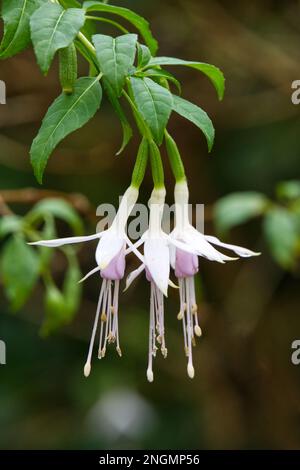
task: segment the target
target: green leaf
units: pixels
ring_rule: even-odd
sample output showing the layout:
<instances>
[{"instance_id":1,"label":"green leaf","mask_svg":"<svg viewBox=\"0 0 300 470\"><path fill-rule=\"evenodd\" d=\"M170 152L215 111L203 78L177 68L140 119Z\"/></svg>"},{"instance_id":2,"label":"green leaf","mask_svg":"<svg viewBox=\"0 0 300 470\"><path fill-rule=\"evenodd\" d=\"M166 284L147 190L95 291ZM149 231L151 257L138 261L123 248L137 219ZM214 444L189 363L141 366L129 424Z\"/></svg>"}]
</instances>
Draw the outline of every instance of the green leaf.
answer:
<instances>
[{"instance_id":1,"label":"green leaf","mask_svg":"<svg viewBox=\"0 0 300 470\"><path fill-rule=\"evenodd\" d=\"M69 261L69 265L65 277L61 292L52 281L46 284L45 305L45 318L40 332L42 336L47 336L70 322L78 310L80 303L82 291L82 286L79 282L82 276L76 257L73 251L68 255Z\"/></svg>"},{"instance_id":2,"label":"green leaf","mask_svg":"<svg viewBox=\"0 0 300 470\"><path fill-rule=\"evenodd\" d=\"M66 310L65 321L69 322L72 320L80 305L81 296L82 292L82 284L78 282L82 279L82 274L78 264L78 262L73 250L69 255L69 266L67 271L65 277L63 285L63 294L65 299L66 305Z\"/></svg>"},{"instance_id":3,"label":"green leaf","mask_svg":"<svg viewBox=\"0 0 300 470\"><path fill-rule=\"evenodd\" d=\"M48 284L50 285L46 285L46 290L44 300L45 318L41 327L40 332L41 336L45 337L54 332L66 322L64 320L66 312L66 303L62 292L53 284Z\"/></svg>"},{"instance_id":4,"label":"green leaf","mask_svg":"<svg viewBox=\"0 0 300 470\"><path fill-rule=\"evenodd\" d=\"M131 77L130 80L132 90L135 102L138 110L149 127L152 133L154 139L159 146L162 143L164 132L168 122L172 109L172 102L173 102L171 93L165 88L159 85L149 78L140 79L140 78Z\"/></svg>"},{"instance_id":5,"label":"green leaf","mask_svg":"<svg viewBox=\"0 0 300 470\"><path fill-rule=\"evenodd\" d=\"M150 29L149 24L145 19L132 11L126 8L111 5L103 4L102 2L92 1L85 1L82 7L88 11L98 11L114 15L118 15L134 25L144 39L152 54L155 55L158 47L157 42L154 38L152 34Z\"/></svg>"},{"instance_id":6,"label":"green leaf","mask_svg":"<svg viewBox=\"0 0 300 470\"><path fill-rule=\"evenodd\" d=\"M214 141L215 133L213 125L211 120L205 111L198 106L180 97L173 95L173 110L196 125L204 134L206 138L208 146L209 151L211 151Z\"/></svg>"},{"instance_id":7,"label":"green leaf","mask_svg":"<svg viewBox=\"0 0 300 470\"><path fill-rule=\"evenodd\" d=\"M110 85L117 97L121 95L124 84L127 76L134 63L136 53L137 35L133 34L127 34L114 38L110 36L99 34L93 36L93 42L96 49L96 53L101 72Z\"/></svg>"},{"instance_id":8,"label":"green leaf","mask_svg":"<svg viewBox=\"0 0 300 470\"><path fill-rule=\"evenodd\" d=\"M102 97L102 89L99 82L99 77L92 78L88 77L83 77L76 81L72 95L61 94L50 107L43 120L42 125L37 136L34 140L30 152L31 156L31 160L37 180L41 183L45 167L50 154L62 139L74 131L81 127L92 118L100 106Z\"/></svg>"},{"instance_id":9,"label":"green leaf","mask_svg":"<svg viewBox=\"0 0 300 470\"><path fill-rule=\"evenodd\" d=\"M294 200L300 198L300 181L296 180L290 180L292 181L288 181L280 183L279 183L276 189L277 196L281 199L290 200Z\"/></svg>"},{"instance_id":10,"label":"green leaf","mask_svg":"<svg viewBox=\"0 0 300 470\"><path fill-rule=\"evenodd\" d=\"M2 260L2 272L4 285L7 296L10 301L13 310L17 310L22 307L28 298L38 278L39 272L39 259L34 249L28 245L22 237L18 236L13 236L5 245Z\"/></svg>"},{"instance_id":11,"label":"green leaf","mask_svg":"<svg viewBox=\"0 0 300 470\"><path fill-rule=\"evenodd\" d=\"M2 217L0 220L0 238L4 238L6 236L11 233L20 231L22 229L23 223L22 218L18 216L14 215L9 215Z\"/></svg>"},{"instance_id":12,"label":"green leaf","mask_svg":"<svg viewBox=\"0 0 300 470\"><path fill-rule=\"evenodd\" d=\"M151 53L148 47L144 45L138 44L138 68L142 68L146 66L149 62L151 58Z\"/></svg>"},{"instance_id":13,"label":"green leaf","mask_svg":"<svg viewBox=\"0 0 300 470\"><path fill-rule=\"evenodd\" d=\"M225 81L224 76L220 69L213 65L205 63L189 61L184 60L175 58L165 57L155 57L150 60L148 66L163 65L163 66L170 65L178 65L187 66L195 69L203 73L210 79L214 86L217 92L218 96L221 101L224 95L225 85Z\"/></svg>"},{"instance_id":14,"label":"green leaf","mask_svg":"<svg viewBox=\"0 0 300 470\"><path fill-rule=\"evenodd\" d=\"M4 35L0 47L0 58L3 59L11 57L25 49L30 44L30 27L29 25L30 17L34 12L38 8L44 3L44 0L2 0L2 13L1 15L4 21Z\"/></svg>"},{"instance_id":15,"label":"green leaf","mask_svg":"<svg viewBox=\"0 0 300 470\"><path fill-rule=\"evenodd\" d=\"M123 139L121 147L118 151L116 155L120 155L126 147L131 139L133 134L132 129L122 108L119 101L110 85L107 80L104 79L103 84L104 82L104 88L110 102L121 123L122 128L123 132Z\"/></svg>"},{"instance_id":16,"label":"green leaf","mask_svg":"<svg viewBox=\"0 0 300 470\"><path fill-rule=\"evenodd\" d=\"M79 235L83 234L84 230L82 221L80 217L70 204L66 201L62 199L54 198L49 198L41 201L37 203L31 211L26 215L26 220L32 223L36 223L40 220L46 220L50 216L61 219L65 222L69 224L73 231L75 235Z\"/></svg>"},{"instance_id":17,"label":"green leaf","mask_svg":"<svg viewBox=\"0 0 300 470\"><path fill-rule=\"evenodd\" d=\"M79 1L75 0L60 0L61 5L65 8L81 8L81 3Z\"/></svg>"},{"instance_id":18,"label":"green leaf","mask_svg":"<svg viewBox=\"0 0 300 470\"><path fill-rule=\"evenodd\" d=\"M48 213L43 217L45 222L43 229L38 239L42 239L46 240L53 239L57 238L57 236L54 217ZM49 250L47 247L39 246L37 248L39 254L40 266L40 273L42 273L46 270L48 270L48 267L54 254L54 250Z\"/></svg>"},{"instance_id":19,"label":"green leaf","mask_svg":"<svg viewBox=\"0 0 300 470\"><path fill-rule=\"evenodd\" d=\"M246 222L253 218L263 214L267 208L269 203L268 199L264 195L257 192L244 192L240 193L234 193L220 199L214 206L214 218L218 232L226 232L233 227Z\"/></svg>"},{"instance_id":20,"label":"green leaf","mask_svg":"<svg viewBox=\"0 0 300 470\"><path fill-rule=\"evenodd\" d=\"M76 8L71 8L66 10L59 4L46 3L42 6L32 15L30 20L31 36L37 60L43 73L47 73L56 52L70 45L73 41L84 24L85 20L85 14L84 10Z\"/></svg>"},{"instance_id":21,"label":"green leaf","mask_svg":"<svg viewBox=\"0 0 300 470\"><path fill-rule=\"evenodd\" d=\"M292 268L295 265L297 248L299 237L298 225L294 215L285 209L278 207L268 212L265 217L263 226L265 235L273 257L283 268L288 269Z\"/></svg>"},{"instance_id":22,"label":"green leaf","mask_svg":"<svg viewBox=\"0 0 300 470\"><path fill-rule=\"evenodd\" d=\"M155 79L153 80L165 79L169 81L174 84L177 88L178 92L181 93L181 85L180 83L172 74L165 70L161 69L147 69L146 71L140 74L139 75L139 76L144 77L149 77Z\"/></svg>"}]
</instances>

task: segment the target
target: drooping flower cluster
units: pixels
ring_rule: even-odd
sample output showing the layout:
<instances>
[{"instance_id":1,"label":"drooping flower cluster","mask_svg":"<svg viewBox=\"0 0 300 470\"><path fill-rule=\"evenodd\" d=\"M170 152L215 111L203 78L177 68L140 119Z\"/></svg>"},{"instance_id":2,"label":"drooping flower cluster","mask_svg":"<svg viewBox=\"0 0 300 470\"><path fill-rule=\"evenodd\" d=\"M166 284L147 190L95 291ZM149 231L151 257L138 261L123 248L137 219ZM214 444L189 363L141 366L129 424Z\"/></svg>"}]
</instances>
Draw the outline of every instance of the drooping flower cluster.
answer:
<instances>
[{"instance_id":1,"label":"drooping flower cluster","mask_svg":"<svg viewBox=\"0 0 300 470\"><path fill-rule=\"evenodd\" d=\"M178 288L180 304L178 318L182 322L184 341L184 350L187 357L187 372L190 379L195 376L192 352L196 337L200 337L202 333L199 323L194 278L198 271L199 265L198 257L222 263L234 259L218 251L213 245L232 250L238 257L250 257L258 254L241 247L225 244L216 238L201 234L190 224L188 214L188 188L185 180L175 185L175 229L168 235L162 230L162 219L166 192L164 188L154 188L149 203L150 209L148 229L137 243L133 244L127 234L126 227L128 218L138 198L138 190L131 185L124 195L113 223L109 229L90 236L38 241L33 244L44 246L56 247L71 243L76 243L99 239L96 251L97 266L84 277L81 281L98 272L102 280L99 297L84 373L86 377L90 375L92 355L97 333L99 337L98 358L104 358L108 344L115 344L117 353L121 356L118 319L120 281L125 277L126 257L129 253L134 253L141 262L140 266L128 275L126 283L126 290L144 270L146 278L150 285L149 346L147 376L149 382L153 382L153 361L159 348L164 358L168 357L167 352L165 329L164 299L168 294L168 287ZM174 284L170 278L171 267L178 281ZM143 254L138 250L143 245Z\"/></svg>"}]
</instances>

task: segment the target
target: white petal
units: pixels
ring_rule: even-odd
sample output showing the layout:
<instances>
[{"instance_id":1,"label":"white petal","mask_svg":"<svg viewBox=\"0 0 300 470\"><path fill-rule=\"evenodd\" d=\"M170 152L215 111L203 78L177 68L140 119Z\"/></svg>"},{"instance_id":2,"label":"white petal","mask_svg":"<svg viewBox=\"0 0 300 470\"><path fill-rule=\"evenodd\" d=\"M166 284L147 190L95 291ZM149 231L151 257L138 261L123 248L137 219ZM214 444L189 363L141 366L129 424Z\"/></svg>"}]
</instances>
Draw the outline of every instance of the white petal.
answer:
<instances>
[{"instance_id":1,"label":"white petal","mask_svg":"<svg viewBox=\"0 0 300 470\"><path fill-rule=\"evenodd\" d=\"M154 281L157 286L166 297L167 295L168 286L170 271L170 257L168 243L166 239L158 238L150 238L145 241L144 248L145 262L148 269Z\"/></svg>"},{"instance_id":2,"label":"white petal","mask_svg":"<svg viewBox=\"0 0 300 470\"><path fill-rule=\"evenodd\" d=\"M133 252L142 263L144 263L144 256L136 249L144 243L144 240L140 239L139 241L134 244L133 244L129 238L125 235L125 238L129 247L129 248L126 249L125 253L126 255L132 252Z\"/></svg>"},{"instance_id":3,"label":"white petal","mask_svg":"<svg viewBox=\"0 0 300 470\"><path fill-rule=\"evenodd\" d=\"M185 236L185 241L192 247L197 250L198 254L212 261L216 261L222 263L226 261L230 261L236 258L229 257L217 251L214 247L209 244L204 235L199 232L190 225L188 232L187 230Z\"/></svg>"},{"instance_id":4,"label":"white petal","mask_svg":"<svg viewBox=\"0 0 300 470\"><path fill-rule=\"evenodd\" d=\"M66 244L79 243L101 238L102 234L102 232L100 232L95 234L87 236L71 237L63 238L48 240L43 240L35 242L29 243L30 245L34 245L50 247L57 247L62 246Z\"/></svg>"},{"instance_id":5,"label":"white petal","mask_svg":"<svg viewBox=\"0 0 300 470\"><path fill-rule=\"evenodd\" d=\"M98 266L92 270L85 275L79 282L80 283L84 282L84 281L92 275L99 271L100 271L100 267Z\"/></svg>"},{"instance_id":6,"label":"white petal","mask_svg":"<svg viewBox=\"0 0 300 470\"><path fill-rule=\"evenodd\" d=\"M140 267L130 273L127 277L126 282L126 286L124 290L124 292L129 288L132 283L141 273L145 268L145 265L143 264L139 266Z\"/></svg>"},{"instance_id":7,"label":"white petal","mask_svg":"<svg viewBox=\"0 0 300 470\"><path fill-rule=\"evenodd\" d=\"M221 242L217 237L211 236L205 236L206 240L211 243L233 251L238 255L241 257L244 257L259 256L261 253L251 251L251 250L238 246Z\"/></svg>"},{"instance_id":8,"label":"white petal","mask_svg":"<svg viewBox=\"0 0 300 470\"><path fill-rule=\"evenodd\" d=\"M101 269L105 269L109 264L114 257L118 254L125 245L125 239L117 235L113 231L108 230L104 232L98 244L96 251L96 260L98 265Z\"/></svg>"},{"instance_id":9,"label":"white petal","mask_svg":"<svg viewBox=\"0 0 300 470\"><path fill-rule=\"evenodd\" d=\"M168 283L170 287L177 289L179 289L179 286L172 282L174 281L171 280L170 279Z\"/></svg>"},{"instance_id":10,"label":"white petal","mask_svg":"<svg viewBox=\"0 0 300 470\"><path fill-rule=\"evenodd\" d=\"M170 249L170 264L173 269L175 269L176 257L176 249L174 244L172 244L172 240L170 240L169 251Z\"/></svg>"},{"instance_id":11,"label":"white petal","mask_svg":"<svg viewBox=\"0 0 300 470\"><path fill-rule=\"evenodd\" d=\"M198 254L199 249L198 251L194 246L188 244L183 241L172 238L169 238L170 248L170 250L172 246L176 247L182 250L192 254ZM175 252L176 254L176 249Z\"/></svg>"}]
</instances>

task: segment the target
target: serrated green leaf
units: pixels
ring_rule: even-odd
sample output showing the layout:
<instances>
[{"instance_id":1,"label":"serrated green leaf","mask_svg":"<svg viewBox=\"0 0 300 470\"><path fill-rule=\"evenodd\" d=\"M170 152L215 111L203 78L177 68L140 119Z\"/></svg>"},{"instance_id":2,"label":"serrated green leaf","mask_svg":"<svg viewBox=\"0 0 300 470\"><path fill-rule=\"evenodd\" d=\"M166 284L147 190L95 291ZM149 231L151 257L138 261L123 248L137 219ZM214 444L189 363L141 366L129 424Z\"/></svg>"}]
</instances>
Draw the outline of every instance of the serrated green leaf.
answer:
<instances>
[{"instance_id":1,"label":"serrated green leaf","mask_svg":"<svg viewBox=\"0 0 300 470\"><path fill-rule=\"evenodd\" d=\"M161 66L174 65L178 65L187 66L195 69L205 74L210 80L213 84L217 92L218 96L221 101L224 95L225 85L225 81L224 76L220 69L213 65L205 63L199 62L188 61L180 59L167 57L155 57L150 60L148 66L163 65Z\"/></svg>"},{"instance_id":2,"label":"serrated green leaf","mask_svg":"<svg viewBox=\"0 0 300 470\"><path fill-rule=\"evenodd\" d=\"M205 111L198 106L180 97L173 95L173 110L196 125L204 134L206 138L208 146L209 151L211 151L214 141L215 134L214 127L211 120Z\"/></svg>"},{"instance_id":3,"label":"serrated green leaf","mask_svg":"<svg viewBox=\"0 0 300 470\"><path fill-rule=\"evenodd\" d=\"M43 120L42 125L37 136L34 140L30 152L31 160L37 180L41 183L44 170L50 154L62 139L74 131L81 127L92 118L100 106L102 97L102 89L99 81L99 77L92 78L88 77L83 77L76 81L72 95L61 94L50 107Z\"/></svg>"},{"instance_id":4,"label":"serrated green leaf","mask_svg":"<svg viewBox=\"0 0 300 470\"><path fill-rule=\"evenodd\" d=\"M61 5L57 4L47 3L42 6L32 15L30 20L31 36L38 63L43 73L47 73L56 52L68 46L72 43L79 31L83 27L85 20L85 14L84 10L76 8L72 8L65 10Z\"/></svg>"},{"instance_id":5,"label":"serrated green leaf","mask_svg":"<svg viewBox=\"0 0 300 470\"><path fill-rule=\"evenodd\" d=\"M142 68L146 66L149 62L151 58L151 53L148 47L144 45L138 44L138 68Z\"/></svg>"},{"instance_id":6,"label":"serrated green leaf","mask_svg":"<svg viewBox=\"0 0 300 470\"><path fill-rule=\"evenodd\" d=\"M149 24L144 18L137 14L127 8L104 4L102 2L98 2L94 0L95 1L88 1L84 2L83 7L87 11L98 11L114 15L118 15L134 25L144 39L152 54L155 55L158 45L152 34L150 29Z\"/></svg>"},{"instance_id":7,"label":"serrated green leaf","mask_svg":"<svg viewBox=\"0 0 300 470\"><path fill-rule=\"evenodd\" d=\"M62 199L54 198L49 198L41 201L37 203L31 211L26 215L26 220L34 223L40 220L46 220L49 216L62 219L65 222L70 225L75 235L79 235L83 234L84 230L82 221L80 217L70 204L66 201Z\"/></svg>"},{"instance_id":8,"label":"serrated green leaf","mask_svg":"<svg viewBox=\"0 0 300 470\"><path fill-rule=\"evenodd\" d=\"M241 193L234 193L220 199L214 206L214 219L218 232L226 232L233 227L246 222L253 218L263 214L269 205L269 201L263 194L256 192L243 192Z\"/></svg>"},{"instance_id":9,"label":"serrated green leaf","mask_svg":"<svg viewBox=\"0 0 300 470\"><path fill-rule=\"evenodd\" d=\"M1 15L4 21L4 35L0 47L0 58L3 59L8 58L24 50L30 44L30 27L29 25L30 17L34 12L38 8L44 3L44 0L2 0L2 10Z\"/></svg>"},{"instance_id":10,"label":"serrated green leaf","mask_svg":"<svg viewBox=\"0 0 300 470\"><path fill-rule=\"evenodd\" d=\"M165 79L169 81L175 85L179 93L181 93L181 85L180 83L172 74L165 70L161 69L147 69L146 71L140 74L139 75L139 76L144 77L148 77L154 79L154 80Z\"/></svg>"},{"instance_id":11,"label":"serrated green leaf","mask_svg":"<svg viewBox=\"0 0 300 470\"><path fill-rule=\"evenodd\" d=\"M39 272L39 258L33 248L27 245L24 239L19 236L14 236L5 244L3 252L1 267L5 291L10 302L13 310L17 310L22 307L28 298L38 278Z\"/></svg>"},{"instance_id":12,"label":"serrated green leaf","mask_svg":"<svg viewBox=\"0 0 300 470\"><path fill-rule=\"evenodd\" d=\"M136 53L137 35L133 34L127 34L114 38L110 36L99 34L93 36L93 41L96 51L97 58L102 74L107 81L118 98L121 94L127 76L134 63Z\"/></svg>"},{"instance_id":13,"label":"serrated green leaf","mask_svg":"<svg viewBox=\"0 0 300 470\"><path fill-rule=\"evenodd\" d=\"M103 84L104 82L104 88L110 102L121 123L123 134L123 138L121 147L115 155L120 155L126 147L131 139L133 134L133 131L121 106L118 99L115 94L109 83L104 79Z\"/></svg>"},{"instance_id":14,"label":"serrated green leaf","mask_svg":"<svg viewBox=\"0 0 300 470\"><path fill-rule=\"evenodd\" d=\"M159 146L163 139L164 131L167 125L172 109L173 102L171 93L165 88L159 85L149 78L140 79L140 78L131 77L130 82L135 102L139 112L150 129L154 139Z\"/></svg>"},{"instance_id":15,"label":"serrated green leaf","mask_svg":"<svg viewBox=\"0 0 300 470\"><path fill-rule=\"evenodd\" d=\"M278 207L278 208L273 209L266 214L263 225L265 236L274 259L285 269L291 269L295 265L297 248L299 237L299 233L297 221L294 214L283 208Z\"/></svg>"},{"instance_id":16,"label":"serrated green leaf","mask_svg":"<svg viewBox=\"0 0 300 470\"><path fill-rule=\"evenodd\" d=\"M0 238L2 238L11 233L19 231L22 229L23 222L21 217L14 215L9 215L2 217L0 220Z\"/></svg>"}]
</instances>

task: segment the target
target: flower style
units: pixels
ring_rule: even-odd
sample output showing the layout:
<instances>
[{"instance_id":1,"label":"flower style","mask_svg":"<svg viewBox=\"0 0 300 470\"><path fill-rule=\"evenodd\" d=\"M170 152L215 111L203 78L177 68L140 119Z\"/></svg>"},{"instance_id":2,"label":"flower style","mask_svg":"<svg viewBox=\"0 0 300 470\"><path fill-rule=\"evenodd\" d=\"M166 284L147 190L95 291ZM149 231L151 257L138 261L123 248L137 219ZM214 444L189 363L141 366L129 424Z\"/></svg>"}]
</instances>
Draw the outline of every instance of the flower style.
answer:
<instances>
[{"instance_id":1,"label":"flower style","mask_svg":"<svg viewBox=\"0 0 300 470\"><path fill-rule=\"evenodd\" d=\"M126 191L121 202L115 218L110 228L104 231L89 236L77 237L72 237L50 240L42 240L31 244L36 245L50 247L57 247L73 243L78 243L92 240L99 239L95 255L97 266L86 275L81 281L82 282L92 275L98 272L103 280L100 293L90 343L87 359L84 369L84 375L88 377L91 370L91 360L99 319L101 320L100 328L98 358L104 358L106 351L107 343L116 343L116 350L121 357L121 352L119 339L118 316L118 309L119 287L120 281L124 276L126 262L125 258L128 253L135 251L137 256L141 256L131 243L126 233L126 226L128 218L137 200L139 192L137 188L130 186Z\"/></svg>"},{"instance_id":2,"label":"flower style","mask_svg":"<svg viewBox=\"0 0 300 470\"><path fill-rule=\"evenodd\" d=\"M211 236L207 236L199 232L190 224L188 214L189 190L185 179L176 184L175 189L175 210L176 222L174 230L170 235L171 240L177 241L177 247L170 243L171 259L171 264L179 283L180 309L177 319L182 320L183 327L185 352L188 358L187 372L190 378L194 377L194 371L192 355L192 346L195 345L195 336L200 337L202 332L198 322L198 308L196 303L194 277L197 273L199 268L198 256L203 257L209 260L224 263L224 262L237 259L229 257L221 253L211 245L214 245L231 250L240 257L245 257L256 256L260 254L242 247L223 243L215 237Z\"/></svg>"}]
</instances>

